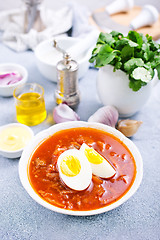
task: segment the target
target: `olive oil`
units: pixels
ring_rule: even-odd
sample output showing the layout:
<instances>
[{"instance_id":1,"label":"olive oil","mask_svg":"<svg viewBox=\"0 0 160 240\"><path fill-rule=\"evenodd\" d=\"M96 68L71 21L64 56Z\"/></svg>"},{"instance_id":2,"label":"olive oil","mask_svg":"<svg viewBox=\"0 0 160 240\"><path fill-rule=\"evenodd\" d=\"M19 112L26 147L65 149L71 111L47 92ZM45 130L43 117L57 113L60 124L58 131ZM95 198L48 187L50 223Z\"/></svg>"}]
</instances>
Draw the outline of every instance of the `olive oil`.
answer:
<instances>
[{"instance_id":1,"label":"olive oil","mask_svg":"<svg viewBox=\"0 0 160 240\"><path fill-rule=\"evenodd\" d=\"M38 124L45 120L47 114L46 111L45 107L45 103L44 99L42 95L36 92L30 92L21 94L17 97L16 110L17 117L17 121L23 124L25 124L29 126L33 126Z\"/></svg>"}]
</instances>

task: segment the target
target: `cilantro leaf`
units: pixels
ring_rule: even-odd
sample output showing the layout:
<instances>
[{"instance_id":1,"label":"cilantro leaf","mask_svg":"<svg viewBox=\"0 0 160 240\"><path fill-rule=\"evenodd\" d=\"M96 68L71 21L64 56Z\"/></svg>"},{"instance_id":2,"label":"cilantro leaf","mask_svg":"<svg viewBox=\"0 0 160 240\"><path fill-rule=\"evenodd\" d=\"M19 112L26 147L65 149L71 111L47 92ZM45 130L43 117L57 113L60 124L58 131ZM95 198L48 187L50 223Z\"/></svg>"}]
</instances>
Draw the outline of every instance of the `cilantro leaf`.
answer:
<instances>
[{"instance_id":1,"label":"cilantro leaf","mask_svg":"<svg viewBox=\"0 0 160 240\"><path fill-rule=\"evenodd\" d=\"M154 51L158 51L160 47L160 45L153 40L152 37L147 34L146 36L147 40L147 41L150 45L151 50Z\"/></svg>"},{"instance_id":2,"label":"cilantro leaf","mask_svg":"<svg viewBox=\"0 0 160 240\"><path fill-rule=\"evenodd\" d=\"M156 66L156 68L158 75L159 80L160 78L160 64Z\"/></svg>"},{"instance_id":3,"label":"cilantro leaf","mask_svg":"<svg viewBox=\"0 0 160 240\"><path fill-rule=\"evenodd\" d=\"M105 33L101 32L97 41L97 44L107 44L111 46L115 41L113 37L112 39L112 35L108 33Z\"/></svg>"},{"instance_id":4,"label":"cilantro leaf","mask_svg":"<svg viewBox=\"0 0 160 240\"><path fill-rule=\"evenodd\" d=\"M101 44L97 44L95 48L93 49L92 53L93 55L98 53L102 45Z\"/></svg>"},{"instance_id":5,"label":"cilantro leaf","mask_svg":"<svg viewBox=\"0 0 160 240\"><path fill-rule=\"evenodd\" d=\"M95 67L99 67L104 66L108 64L115 58L116 54L116 52L114 52L112 48L107 44L106 44L101 47L99 52L96 58L96 63Z\"/></svg>"},{"instance_id":6,"label":"cilantro leaf","mask_svg":"<svg viewBox=\"0 0 160 240\"><path fill-rule=\"evenodd\" d=\"M114 72L116 69L120 69L122 65L123 64L119 61L117 61L114 66Z\"/></svg>"},{"instance_id":7,"label":"cilantro leaf","mask_svg":"<svg viewBox=\"0 0 160 240\"><path fill-rule=\"evenodd\" d=\"M135 31L129 31L127 36L125 36L121 33L116 31L112 31L111 33L100 33L100 34L95 47L92 52L92 56L89 60L90 62L95 64L95 67L102 67L108 64L113 66L115 71L118 69L125 71L129 78L129 87L133 89L133 91L137 91L149 81L153 78L154 74L154 69L156 69L158 73L158 77L160 80L160 44L154 41L151 36L147 35L145 36L142 34Z\"/></svg>"},{"instance_id":8,"label":"cilantro leaf","mask_svg":"<svg viewBox=\"0 0 160 240\"><path fill-rule=\"evenodd\" d=\"M144 65L144 61L140 58L133 58L129 60L124 64L124 69L126 72L131 73L136 67L140 67Z\"/></svg>"},{"instance_id":9,"label":"cilantro leaf","mask_svg":"<svg viewBox=\"0 0 160 240\"><path fill-rule=\"evenodd\" d=\"M91 56L91 58L89 60L90 63L94 63L96 59L96 54L95 56Z\"/></svg>"},{"instance_id":10,"label":"cilantro leaf","mask_svg":"<svg viewBox=\"0 0 160 240\"><path fill-rule=\"evenodd\" d=\"M121 40L117 40L116 45L116 49L121 50L122 50L122 49L125 45L129 45L132 49L133 48L138 46L138 44L128 39L119 39Z\"/></svg>"},{"instance_id":11,"label":"cilantro leaf","mask_svg":"<svg viewBox=\"0 0 160 240\"><path fill-rule=\"evenodd\" d=\"M132 57L134 57L134 49L128 45L127 45L123 47L121 51L121 56L123 60L123 62L128 60Z\"/></svg>"},{"instance_id":12,"label":"cilantro leaf","mask_svg":"<svg viewBox=\"0 0 160 240\"><path fill-rule=\"evenodd\" d=\"M142 37L138 32L134 31L129 31L128 35L128 39L129 39L138 44L139 48L141 48L143 43L143 38Z\"/></svg>"},{"instance_id":13,"label":"cilantro leaf","mask_svg":"<svg viewBox=\"0 0 160 240\"><path fill-rule=\"evenodd\" d=\"M110 33L115 40L117 40L123 37L124 37L122 33L115 31L113 31Z\"/></svg>"},{"instance_id":14,"label":"cilantro leaf","mask_svg":"<svg viewBox=\"0 0 160 240\"><path fill-rule=\"evenodd\" d=\"M134 79L130 78L129 86L133 91L137 91L143 86L147 84L147 83L140 81L142 80L137 80L135 81Z\"/></svg>"},{"instance_id":15,"label":"cilantro leaf","mask_svg":"<svg viewBox=\"0 0 160 240\"><path fill-rule=\"evenodd\" d=\"M149 43L143 43L142 45L142 49L144 52L144 58L147 62L149 60L150 56L150 47Z\"/></svg>"},{"instance_id":16,"label":"cilantro leaf","mask_svg":"<svg viewBox=\"0 0 160 240\"><path fill-rule=\"evenodd\" d=\"M148 83L152 78L151 73L150 75L150 70L149 72L146 68L142 67L138 67L134 69L131 74L131 77L136 80L142 80L140 81Z\"/></svg>"}]
</instances>

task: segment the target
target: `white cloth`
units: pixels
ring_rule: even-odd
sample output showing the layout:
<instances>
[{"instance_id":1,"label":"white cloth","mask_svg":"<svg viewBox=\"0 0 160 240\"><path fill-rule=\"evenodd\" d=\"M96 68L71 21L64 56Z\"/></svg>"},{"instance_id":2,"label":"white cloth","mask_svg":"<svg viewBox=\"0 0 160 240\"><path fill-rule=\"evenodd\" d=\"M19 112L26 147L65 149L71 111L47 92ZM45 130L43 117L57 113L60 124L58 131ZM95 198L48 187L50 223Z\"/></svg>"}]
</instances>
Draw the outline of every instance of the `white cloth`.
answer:
<instances>
[{"instance_id":1,"label":"white cloth","mask_svg":"<svg viewBox=\"0 0 160 240\"><path fill-rule=\"evenodd\" d=\"M34 50L38 43L53 36L59 35L64 33L68 31L72 26L72 22L73 18L72 19L73 12L71 7L67 6L61 9L62 10L55 11L50 9L46 9L42 5L40 9L40 14L42 22L45 27L44 31L39 32L35 29L32 28L28 33L24 33L24 23L25 9L17 9L5 11L1 11L0 14L0 28L3 32L2 39L3 43L14 50L18 52L23 51L30 49Z\"/></svg>"},{"instance_id":2,"label":"white cloth","mask_svg":"<svg viewBox=\"0 0 160 240\"><path fill-rule=\"evenodd\" d=\"M89 33L94 29L95 29L95 26L90 25L89 22L89 18L91 14L91 13L85 6L81 5L76 6L78 5L76 3L72 3L70 6L72 7L73 13L73 23L72 36L75 37L79 37L79 36L83 38L83 36L88 34Z\"/></svg>"}]
</instances>

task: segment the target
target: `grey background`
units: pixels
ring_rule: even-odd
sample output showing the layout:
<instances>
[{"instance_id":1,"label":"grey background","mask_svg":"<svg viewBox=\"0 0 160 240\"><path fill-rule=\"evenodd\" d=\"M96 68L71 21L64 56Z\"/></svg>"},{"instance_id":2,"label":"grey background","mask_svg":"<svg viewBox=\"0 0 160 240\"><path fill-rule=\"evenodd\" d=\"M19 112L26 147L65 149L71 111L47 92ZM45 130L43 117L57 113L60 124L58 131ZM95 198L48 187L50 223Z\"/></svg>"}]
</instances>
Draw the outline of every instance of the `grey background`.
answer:
<instances>
[{"instance_id":1,"label":"grey background","mask_svg":"<svg viewBox=\"0 0 160 240\"><path fill-rule=\"evenodd\" d=\"M22 186L18 174L18 165L19 159L8 159L0 156L0 240L74 240L118 240L160 240L160 143L160 83L153 90L151 97L141 111L132 117L132 119L142 120L143 123L136 135L132 139L140 151L143 159L144 167L144 173L143 180L138 190L131 199L119 207L109 212L94 216L82 217L76 217L59 214L46 209L32 200ZM30 51L22 53L16 53L0 43L0 63L8 62L12 62L21 64L27 68L29 75L29 82L36 82L42 85L45 90L45 99L48 115L51 116L55 104L53 95L56 88L56 84L48 81L41 75L36 67L34 53ZM81 101L79 106L77 112L82 120L86 121L90 115L96 111L101 105L98 98L96 90L96 82L97 70L93 69L89 69L85 77L79 81L79 86L81 94ZM7 98L0 97L0 125L16 122L15 113L14 101L13 97ZM35 134L40 131L52 125L52 121L48 119L41 124L32 128ZM18 6L20 1L1 0L1 9ZM93 9L105 4L106 1L92 1L78 1L87 5ZM69 1L46 1L54 6L59 7Z\"/></svg>"},{"instance_id":2,"label":"grey background","mask_svg":"<svg viewBox=\"0 0 160 240\"><path fill-rule=\"evenodd\" d=\"M31 199L21 184L18 173L18 168L19 158L15 159L8 159L0 156L0 239L5 240L93 240L160 240L160 234L160 163L160 102L154 95L158 89L158 97L160 92L160 83L153 91L152 95L142 110L131 118L143 121L143 123L136 135L132 139L140 151L143 159L144 169L144 173L143 180L138 190L131 199L119 207L109 212L94 216L84 217L76 217L59 214L44 208ZM45 99L48 115L51 115L55 104L53 95L56 88L56 84L48 81L40 74L36 66L33 52L29 51L17 54L6 47L0 44L0 63L7 62L13 62L21 64L27 68L29 75L29 82L36 82L42 85L45 90ZM93 69L89 69L85 77L79 80L79 86L81 94L81 101L79 106L77 112L82 120L86 121L92 113L102 106L99 101L96 91L96 82L97 70ZM0 97L0 125L16 122L15 113L14 101L13 97L7 98ZM40 131L52 125L48 118L43 123L32 128L35 134Z\"/></svg>"}]
</instances>

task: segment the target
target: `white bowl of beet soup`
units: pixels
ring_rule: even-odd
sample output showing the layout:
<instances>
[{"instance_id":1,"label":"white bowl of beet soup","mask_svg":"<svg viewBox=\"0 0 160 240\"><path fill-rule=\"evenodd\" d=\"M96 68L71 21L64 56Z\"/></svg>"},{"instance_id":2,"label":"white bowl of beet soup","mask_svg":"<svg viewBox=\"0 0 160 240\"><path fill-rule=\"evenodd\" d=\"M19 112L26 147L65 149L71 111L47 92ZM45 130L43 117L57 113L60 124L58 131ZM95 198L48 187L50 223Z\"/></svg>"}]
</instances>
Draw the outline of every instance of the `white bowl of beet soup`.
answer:
<instances>
[{"instance_id":1,"label":"white bowl of beet soup","mask_svg":"<svg viewBox=\"0 0 160 240\"><path fill-rule=\"evenodd\" d=\"M33 138L28 146L24 150L20 159L19 166L19 174L22 184L30 196L39 204L50 210L64 214L82 216L100 214L111 210L119 206L128 200L137 190L141 182L143 174L143 164L140 152L132 141L117 130L113 128L103 124L92 122L75 121L57 124L39 133Z\"/></svg>"}]
</instances>

